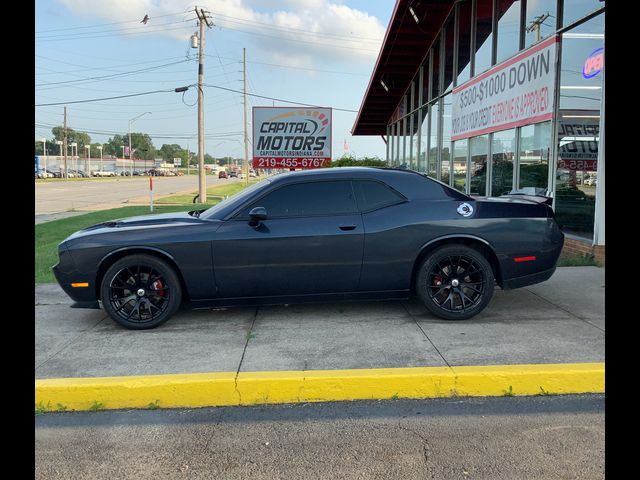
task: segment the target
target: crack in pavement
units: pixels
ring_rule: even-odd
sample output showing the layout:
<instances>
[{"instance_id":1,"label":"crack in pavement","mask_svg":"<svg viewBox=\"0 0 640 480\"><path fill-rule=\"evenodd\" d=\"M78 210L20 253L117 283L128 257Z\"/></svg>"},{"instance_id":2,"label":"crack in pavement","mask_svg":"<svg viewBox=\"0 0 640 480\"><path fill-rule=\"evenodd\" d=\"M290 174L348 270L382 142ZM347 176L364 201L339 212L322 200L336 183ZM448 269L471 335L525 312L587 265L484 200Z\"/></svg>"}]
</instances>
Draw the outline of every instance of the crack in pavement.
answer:
<instances>
[{"instance_id":1,"label":"crack in pavement","mask_svg":"<svg viewBox=\"0 0 640 480\"><path fill-rule=\"evenodd\" d=\"M45 360L35 367L35 372L47 363L77 340L81 338L81 337L85 335L96 327L102 322L110 316L106 315L101 318L93 325L80 332L66 343L57 351L51 355Z\"/></svg>"},{"instance_id":2,"label":"crack in pavement","mask_svg":"<svg viewBox=\"0 0 640 480\"><path fill-rule=\"evenodd\" d=\"M412 319L416 325L420 330L424 336L434 348L448 367L453 371L453 368L446 359L426 333L422 327L414 316L403 302L400 302L407 313Z\"/></svg>"},{"instance_id":3,"label":"crack in pavement","mask_svg":"<svg viewBox=\"0 0 640 480\"><path fill-rule=\"evenodd\" d=\"M234 386L235 390L238 395L239 399L239 403L242 404L242 399L241 394L238 388L238 378L242 365L244 358L249 342L252 337L252 334L254 326L255 325L259 309L259 307L255 307L255 310L252 322L250 328L247 332L245 345L242 354L236 373L234 380Z\"/></svg>"},{"instance_id":4,"label":"crack in pavement","mask_svg":"<svg viewBox=\"0 0 640 480\"><path fill-rule=\"evenodd\" d=\"M402 420L398 420L398 428L411 434L417 436L421 440L423 444L422 446L423 456L429 477L433 480L435 477L432 465L429 459L429 444L427 438L415 431L401 424Z\"/></svg>"},{"instance_id":5,"label":"crack in pavement","mask_svg":"<svg viewBox=\"0 0 640 480\"><path fill-rule=\"evenodd\" d=\"M587 319L580 316L559 305L544 297L532 291L533 290L525 289L530 293L553 306L565 312L571 316L588 324L599 330L604 333L606 333L605 329L591 322Z\"/></svg>"}]
</instances>

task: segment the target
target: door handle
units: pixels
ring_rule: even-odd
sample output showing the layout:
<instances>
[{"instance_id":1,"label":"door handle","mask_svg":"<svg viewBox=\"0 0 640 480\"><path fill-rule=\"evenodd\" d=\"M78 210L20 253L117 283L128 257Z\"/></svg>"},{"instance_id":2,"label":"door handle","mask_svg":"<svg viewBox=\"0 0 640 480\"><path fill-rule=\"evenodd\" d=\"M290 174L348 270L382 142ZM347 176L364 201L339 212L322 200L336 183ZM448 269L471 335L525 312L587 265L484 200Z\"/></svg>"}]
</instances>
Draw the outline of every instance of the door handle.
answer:
<instances>
[{"instance_id":1,"label":"door handle","mask_svg":"<svg viewBox=\"0 0 640 480\"><path fill-rule=\"evenodd\" d=\"M340 230L346 231L353 230L357 227L356 226L355 224L351 224L347 225L343 224L339 226Z\"/></svg>"}]
</instances>

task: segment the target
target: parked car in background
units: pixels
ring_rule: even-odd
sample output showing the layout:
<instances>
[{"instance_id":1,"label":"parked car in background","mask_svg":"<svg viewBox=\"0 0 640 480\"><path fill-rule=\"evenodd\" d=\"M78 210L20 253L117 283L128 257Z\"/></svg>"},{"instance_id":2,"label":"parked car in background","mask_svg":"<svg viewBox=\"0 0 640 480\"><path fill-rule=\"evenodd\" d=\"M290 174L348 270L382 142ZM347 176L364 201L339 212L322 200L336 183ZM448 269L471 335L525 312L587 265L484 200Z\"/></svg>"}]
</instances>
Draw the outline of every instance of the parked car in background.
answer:
<instances>
[{"instance_id":1,"label":"parked car in background","mask_svg":"<svg viewBox=\"0 0 640 480\"><path fill-rule=\"evenodd\" d=\"M91 172L91 176L96 177L114 177L118 174L114 171L99 170L95 170Z\"/></svg>"},{"instance_id":2,"label":"parked car in background","mask_svg":"<svg viewBox=\"0 0 640 480\"><path fill-rule=\"evenodd\" d=\"M507 195L485 198L471 197L422 174L408 170L356 167L346 167L291 172L265 179L206 210L133 217L98 224L72 234L58 245L59 263L52 268L58 282L79 307L95 308L100 300L103 308L118 324L131 329L152 329L169 319L186 300L193 307L277 304L298 302L406 298L414 294L434 316L449 320L466 320L483 311L491 299L496 285L506 290L523 287L545 281L553 274L565 239L547 197L527 195Z\"/></svg>"},{"instance_id":3,"label":"parked car in background","mask_svg":"<svg viewBox=\"0 0 640 480\"><path fill-rule=\"evenodd\" d=\"M236 178L238 177L238 173L235 171L230 171L228 174L229 178Z\"/></svg>"},{"instance_id":4,"label":"parked car in background","mask_svg":"<svg viewBox=\"0 0 640 480\"><path fill-rule=\"evenodd\" d=\"M224 179L228 178L227 172L225 171L219 171L218 176L219 179L226 178Z\"/></svg>"},{"instance_id":5,"label":"parked car in background","mask_svg":"<svg viewBox=\"0 0 640 480\"><path fill-rule=\"evenodd\" d=\"M585 186L586 185L591 186L596 186L597 184L597 177L593 176L588 178L584 181Z\"/></svg>"},{"instance_id":6,"label":"parked car in background","mask_svg":"<svg viewBox=\"0 0 640 480\"><path fill-rule=\"evenodd\" d=\"M257 175L255 171L254 170L250 170L249 172L249 176L250 178L254 178L258 176Z\"/></svg>"}]
</instances>

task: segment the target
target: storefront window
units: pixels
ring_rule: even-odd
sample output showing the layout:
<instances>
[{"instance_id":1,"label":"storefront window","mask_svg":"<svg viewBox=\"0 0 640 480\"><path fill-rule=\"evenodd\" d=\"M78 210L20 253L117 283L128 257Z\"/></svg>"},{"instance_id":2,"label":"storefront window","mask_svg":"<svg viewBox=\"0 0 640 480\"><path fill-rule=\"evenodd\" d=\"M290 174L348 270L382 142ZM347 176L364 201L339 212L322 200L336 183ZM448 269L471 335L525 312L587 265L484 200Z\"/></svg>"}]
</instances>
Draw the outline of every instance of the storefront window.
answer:
<instances>
[{"instance_id":1,"label":"storefront window","mask_svg":"<svg viewBox=\"0 0 640 480\"><path fill-rule=\"evenodd\" d=\"M430 76L429 63L430 65L429 55L427 55L424 63L422 67L422 76L423 80L422 89L422 105L428 104L429 96L429 90Z\"/></svg>"},{"instance_id":2,"label":"storefront window","mask_svg":"<svg viewBox=\"0 0 640 480\"><path fill-rule=\"evenodd\" d=\"M428 157L428 175L436 178L437 168L437 158L439 146L438 130L439 110L438 102L437 101L430 106L430 129Z\"/></svg>"},{"instance_id":3,"label":"storefront window","mask_svg":"<svg viewBox=\"0 0 640 480\"><path fill-rule=\"evenodd\" d=\"M605 2L601 0L564 0L563 15L563 26L571 25L571 24L589 14L605 6Z\"/></svg>"},{"instance_id":4,"label":"storefront window","mask_svg":"<svg viewBox=\"0 0 640 480\"><path fill-rule=\"evenodd\" d=\"M432 93L431 98L436 98L440 93L440 84L439 80L440 70L440 42L438 38L434 44L432 48L432 56L433 60L432 67L433 65L431 79L432 85Z\"/></svg>"},{"instance_id":5,"label":"storefront window","mask_svg":"<svg viewBox=\"0 0 640 480\"><path fill-rule=\"evenodd\" d=\"M493 0L477 0L476 13L477 17L476 22L476 41L475 46L476 50L475 57L475 69L474 76L488 69L492 64L492 43L493 39L492 30L492 14Z\"/></svg>"},{"instance_id":6,"label":"storefront window","mask_svg":"<svg viewBox=\"0 0 640 480\"><path fill-rule=\"evenodd\" d=\"M401 120L401 141L402 149L400 159L400 164L406 166L408 162L408 152L409 148L407 144L408 143L407 134L407 119L406 117Z\"/></svg>"},{"instance_id":7,"label":"storefront window","mask_svg":"<svg viewBox=\"0 0 640 480\"><path fill-rule=\"evenodd\" d=\"M453 82L453 66L454 50L453 46L454 40L454 15L451 15L449 20L446 24L443 31L444 33L444 44L443 67L443 74L444 78L443 83L443 92L446 92L451 89Z\"/></svg>"},{"instance_id":8,"label":"storefront window","mask_svg":"<svg viewBox=\"0 0 640 480\"><path fill-rule=\"evenodd\" d=\"M400 152L401 154L400 145L402 137L400 128L401 126L401 121L396 122L396 151L395 162L398 167L401 163Z\"/></svg>"},{"instance_id":9,"label":"storefront window","mask_svg":"<svg viewBox=\"0 0 640 480\"><path fill-rule=\"evenodd\" d=\"M393 166L393 149L394 133L393 124L388 125L388 133L389 131L388 137L386 157L386 160L389 166Z\"/></svg>"},{"instance_id":10,"label":"storefront window","mask_svg":"<svg viewBox=\"0 0 640 480\"><path fill-rule=\"evenodd\" d=\"M520 32L520 20L521 2L518 0L498 0L498 18L497 41L497 64L512 56L519 51Z\"/></svg>"},{"instance_id":11,"label":"storefront window","mask_svg":"<svg viewBox=\"0 0 640 480\"><path fill-rule=\"evenodd\" d=\"M427 154L426 154L428 146L428 107L424 107L420 110L422 117L422 122L420 126L420 152L418 164L418 171L422 173L427 173Z\"/></svg>"},{"instance_id":12,"label":"storefront window","mask_svg":"<svg viewBox=\"0 0 640 480\"><path fill-rule=\"evenodd\" d=\"M470 138L470 160L471 178L470 176L469 194L473 195L482 196L486 196L486 179L488 148L488 135L483 135L481 136Z\"/></svg>"},{"instance_id":13,"label":"storefront window","mask_svg":"<svg viewBox=\"0 0 640 480\"><path fill-rule=\"evenodd\" d=\"M494 133L492 143L492 183L491 196L499 196L509 193L513 188L513 173L514 169L516 134L515 129L511 129Z\"/></svg>"},{"instance_id":14,"label":"storefront window","mask_svg":"<svg viewBox=\"0 0 640 480\"><path fill-rule=\"evenodd\" d=\"M451 153L451 112L452 108L451 101L452 95L450 94L443 97L442 128L441 175L440 180L448 184L450 183Z\"/></svg>"},{"instance_id":15,"label":"storefront window","mask_svg":"<svg viewBox=\"0 0 640 480\"><path fill-rule=\"evenodd\" d=\"M459 35L458 42L457 85L460 85L470 79L471 29L471 16L472 4L471 0L467 0L459 5L459 25L458 23Z\"/></svg>"},{"instance_id":16,"label":"storefront window","mask_svg":"<svg viewBox=\"0 0 640 480\"><path fill-rule=\"evenodd\" d=\"M453 164L454 174L454 178L453 187L462 192L466 191L467 161L468 139L464 139L454 142L453 146L454 156Z\"/></svg>"},{"instance_id":17,"label":"storefront window","mask_svg":"<svg viewBox=\"0 0 640 480\"><path fill-rule=\"evenodd\" d=\"M536 0L534 1L528 1L526 6L525 35L525 47L528 47L555 33L556 27L557 0Z\"/></svg>"},{"instance_id":18,"label":"storefront window","mask_svg":"<svg viewBox=\"0 0 640 480\"><path fill-rule=\"evenodd\" d=\"M560 78L560 103L558 127L558 148L555 196L555 209L558 222L566 232L592 239L593 234L597 177L597 167L602 80L604 61L604 15L600 15L562 35L562 56Z\"/></svg>"},{"instance_id":19,"label":"storefront window","mask_svg":"<svg viewBox=\"0 0 640 480\"><path fill-rule=\"evenodd\" d=\"M548 173L551 144L551 122L544 122L525 126L520 129L519 176L519 184L518 188L535 188L532 193L544 195L547 189L548 183Z\"/></svg>"}]
</instances>

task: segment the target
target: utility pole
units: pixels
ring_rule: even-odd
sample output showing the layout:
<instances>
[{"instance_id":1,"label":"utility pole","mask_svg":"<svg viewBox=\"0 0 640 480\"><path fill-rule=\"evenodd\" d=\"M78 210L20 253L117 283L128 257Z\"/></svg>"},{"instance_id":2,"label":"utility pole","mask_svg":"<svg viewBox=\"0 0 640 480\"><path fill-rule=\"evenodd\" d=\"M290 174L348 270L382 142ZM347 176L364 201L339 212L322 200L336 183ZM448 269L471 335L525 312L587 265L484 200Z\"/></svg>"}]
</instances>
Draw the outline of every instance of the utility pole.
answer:
<instances>
[{"instance_id":1,"label":"utility pole","mask_svg":"<svg viewBox=\"0 0 640 480\"><path fill-rule=\"evenodd\" d=\"M198 144L199 166L199 203L203 204L207 202L206 191L206 171L204 168L204 118L203 95L203 73L204 51L204 24L211 28L209 21L203 9L195 7L194 9L199 21L199 54L198 77Z\"/></svg>"},{"instance_id":2,"label":"utility pole","mask_svg":"<svg viewBox=\"0 0 640 480\"><path fill-rule=\"evenodd\" d=\"M187 142L187 176L191 175L190 174L190 156L189 145Z\"/></svg>"},{"instance_id":3,"label":"utility pole","mask_svg":"<svg viewBox=\"0 0 640 480\"><path fill-rule=\"evenodd\" d=\"M64 137L63 141L64 157L64 177L66 181L68 179L67 166L67 109L65 105L64 110Z\"/></svg>"},{"instance_id":4,"label":"utility pole","mask_svg":"<svg viewBox=\"0 0 640 480\"><path fill-rule=\"evenodd\" d=\"M248 185L249 179L249 168L248 143L247 104L247 94L246 67L246 50L247 49L243 48L243 69L244 91L244 133L245 155L245 166L244 170L245 176L245 184Z\"/></svg>"},{"instance_id":5,"label":"utility pole","mask_svg":"<svg viewBox=\"0 0 640 480\"><path fill-rule=\"evenodd\" d=\"M526 32L529 33L535 30L536 34L536 43L540 41L541 37L540 28L541 24L551 15L547 12L538 16L531 21L531 25L526 28Z\"/></svg>"}]
</instances>

